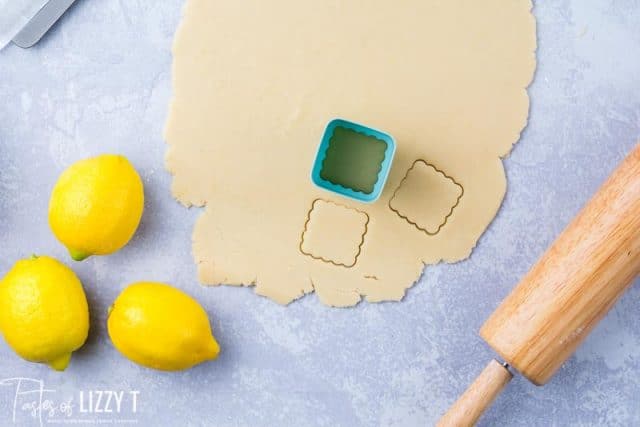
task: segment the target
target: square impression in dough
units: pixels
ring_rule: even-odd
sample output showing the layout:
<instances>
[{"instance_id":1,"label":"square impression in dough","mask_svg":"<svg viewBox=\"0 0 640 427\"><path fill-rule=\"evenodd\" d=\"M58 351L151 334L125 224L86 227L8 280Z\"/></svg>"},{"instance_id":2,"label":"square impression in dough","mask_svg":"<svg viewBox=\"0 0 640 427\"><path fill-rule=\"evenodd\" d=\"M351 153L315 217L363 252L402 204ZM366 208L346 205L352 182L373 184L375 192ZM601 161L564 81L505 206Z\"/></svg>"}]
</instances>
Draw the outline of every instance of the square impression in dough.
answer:
<instances>
[{"instance_id":1,"label":"square impression in dough","mask_svg":"<svg viewBox=\"0 0 640 427\"><path fill-rule=\"evenodd\" d=\"M300 247L302 253L316 259L339 266L348 267L354 266L360 253L369 220L368 215L363 212L330 202L318 199L314 202L305 226ZM326 235L327 231L331 234Z\"/></svg>"},{"instance_id":2,"label":"square impression in dough","mask_svg":"<svg viewBox=\"0 0 640 427\"><path fill-rule=\"evenodd\" d=\"M255 285L256 292L284 304L315 290L323 303L336 306L354 305L363 297L372 302L400 299L422 272L424 264L465 259L498 210L507 187L501 157L508 154L526 123L529 103L526 90L535 69L535 24L529 0L402 0L341 1L259 0L188 0L174 44L173 83L174 95L166 128L167 166L173 176L172 192L185 205L206 206L194 229L193 246L200 279L205 284ZM389 132L397 141L396 157L381 199L372 204L364 204L335 196L314 186L310 179L311 165L326 123L337 116ZM462 190L462 195L443 225L443 219ZM444 179L423 165L430 165L452 180ZM363 236L363 214L369 219ZM363 240L357 257L354 247Z\"/></svg>"},{"instance_id":3,"label":"square impression in dough","mask_svg":"<svg viewBox=\"0 0 640 427\"><path fill-rule=\"evenodd\" d=\"M438 169L422 160L415 162L392 196L389 205L398 215L429 235L435 235L445 226L448 219L453 213L461 199L464 191L461 185Z\"/></svg>"}]
</instances>

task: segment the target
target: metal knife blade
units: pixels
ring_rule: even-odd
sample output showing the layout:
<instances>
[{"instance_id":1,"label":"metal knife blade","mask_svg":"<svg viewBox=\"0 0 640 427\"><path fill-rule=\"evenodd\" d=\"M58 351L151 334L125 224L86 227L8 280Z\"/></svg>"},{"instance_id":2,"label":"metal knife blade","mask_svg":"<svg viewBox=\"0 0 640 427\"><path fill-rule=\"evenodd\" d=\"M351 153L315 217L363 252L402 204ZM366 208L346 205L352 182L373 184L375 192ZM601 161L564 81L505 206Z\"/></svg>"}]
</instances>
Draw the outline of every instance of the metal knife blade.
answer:
<instances>
[{"instance_id":1,"label":"metal knife blade","mask_svg":"<svg viewBox=\"0 0 640 427\"><path fill-rule=\"evenodd\" d=\"M15 45L24 48L29 48L36 44L67 10L76 0L49 0L46 5L42 8L12 40Z\"/></svg>"}]
</instances>

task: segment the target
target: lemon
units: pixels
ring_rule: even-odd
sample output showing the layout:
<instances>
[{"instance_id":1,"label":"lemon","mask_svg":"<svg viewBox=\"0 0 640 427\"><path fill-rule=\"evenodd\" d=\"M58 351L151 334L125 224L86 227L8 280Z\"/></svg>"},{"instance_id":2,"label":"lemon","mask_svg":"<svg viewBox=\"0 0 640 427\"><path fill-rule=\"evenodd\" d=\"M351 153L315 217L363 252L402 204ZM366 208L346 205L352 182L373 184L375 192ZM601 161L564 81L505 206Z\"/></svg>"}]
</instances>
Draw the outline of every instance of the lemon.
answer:
<instances>
[{"instance_id":1,"label":"lemon","mask_svg":"<svg viewBox=\"0 0 640 427\"><path fill-rule=\"evenodd\" d=\"M56 370L64 370L69 364L72 352L80 348L86 341L89 328L89 316L87 300L81 283L73 271L55 259L45 256L18 261L0 282L0 330L10 347L21 357L32 362L46 363Z\"/></svg>"},{"instance_id":2,"label":"lemon","mask_svg":"<svg viewBox=\"0 0 640 427\"><path fill-rule=\"evenodd\" d=\"M127 358L143 366L164 371L173 371L187 369L202 362L215 359L221 349L213 336L206 311L193 298L181 291L166 284L150 282L139 282L128 286L117 298L109 310L108 332L115 347Z\"/></svg>"},{"instance_id":3,"label":"lemon","mask_svg":"<svg viewBox=\"0 0 640 427\"><path fill-rule=\"evenodd\" d=\"M113 253L127 244L134 234L140 222L144 205L143 184L136 170L123 155L101 155L75 163L62 173L53 189L49 205L49 222L54 235L67 247L73 260L80 261L92 255L104 255Z\"/></svg>"}]
</instances>

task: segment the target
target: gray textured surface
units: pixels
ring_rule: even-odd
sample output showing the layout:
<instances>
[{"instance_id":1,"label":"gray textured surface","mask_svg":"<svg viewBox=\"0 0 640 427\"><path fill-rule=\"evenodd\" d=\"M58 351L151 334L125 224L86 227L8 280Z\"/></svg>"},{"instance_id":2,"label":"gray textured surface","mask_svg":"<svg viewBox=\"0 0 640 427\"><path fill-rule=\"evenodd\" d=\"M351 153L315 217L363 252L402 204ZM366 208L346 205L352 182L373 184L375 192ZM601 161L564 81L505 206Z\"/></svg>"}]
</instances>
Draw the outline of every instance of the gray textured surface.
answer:
<instances>
[{"instance_id":1,"label":"gray textured surface","mask_svg":"<svg viewBox=\"0 0 640 427\"><path fill-rule=\"evenodd\" d=\"M44 380L53 401L74 398L74 419L136 419L140 425L295 426L414 426L430 425L493 355L476 334L481 323L579 209L640 136L640 2L636 0L540 1L536 3L539 43L537 76L530 90L532 101L530 124L510 158L505 160L510 187L501 212L468 261L429 268L402 303L366 304L347 310L326 308L313 295L284 308L241 288L200 288L190 254L190 234L197 210L186 211L169 197L170 178L163 168L162 128L170 95L171 44L183 1L80 1L39 45L27 51L11 46L0 53L0 272L4 273L16 259L35 253L52 255L69 262L64 250L53 238L46 223L47 197L57 174L72 161L102 152L123 152L137 165L146 185L147 203L143 223L132 244L115 255L73 265L85 284L92 308L92 336L63 375L19 360L4 343L0 344L0 378L25 377ZM518 377L482 421L481 425L640 425L640 288L637 283L548 385L538 389ZM122 358L110 344L105 328L106 309L126 283L141 279L169 281L195 295L210 313L223 350L219 360L183 373L158 373L140 368ZM124 403L121 414L80 414L79 393L93 390L140 390L137 413ZM10 425L15 389L0 386L0 425ZM20 425L38 425L19 405L30 398L21 395L16 417Z\"/></svg>"}]
</instances>

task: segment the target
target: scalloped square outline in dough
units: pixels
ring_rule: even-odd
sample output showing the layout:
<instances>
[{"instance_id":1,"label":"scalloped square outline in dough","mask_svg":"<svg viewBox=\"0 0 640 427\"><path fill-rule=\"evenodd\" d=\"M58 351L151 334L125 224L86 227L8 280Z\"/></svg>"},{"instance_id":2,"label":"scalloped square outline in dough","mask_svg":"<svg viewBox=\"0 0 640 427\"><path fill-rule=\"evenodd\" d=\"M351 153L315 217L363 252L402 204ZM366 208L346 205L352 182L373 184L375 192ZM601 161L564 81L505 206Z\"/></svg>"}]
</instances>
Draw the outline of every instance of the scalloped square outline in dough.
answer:
<instances>
[{"instance_id":1,"label":"scalloped square outline in dough","mask_svg":"<svg viewBox=\"0 0 640 427\"><path fill-rule=\"evenodd\" d=\"M421 159L415 161L394 193L389 202L390 209L403 219L428 235L436 235L445 225L464 195L464 187L454 179L436 167Z\"/></svg>"},{"instance_id":2,"label":"scalloped square outline in dough","mask_svg":"<svg viewBox=\"0 0 640 427\"><path fill-rule=\"evenodd\" d=\"M300 252L317 260L339 266L350 268L356 264L368 229L369 217L367 213L332 202L317 198L313 203L306 220L300 243Z\"/></svg>"}]
</instances>

